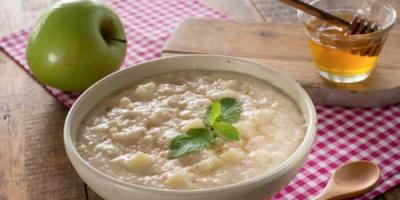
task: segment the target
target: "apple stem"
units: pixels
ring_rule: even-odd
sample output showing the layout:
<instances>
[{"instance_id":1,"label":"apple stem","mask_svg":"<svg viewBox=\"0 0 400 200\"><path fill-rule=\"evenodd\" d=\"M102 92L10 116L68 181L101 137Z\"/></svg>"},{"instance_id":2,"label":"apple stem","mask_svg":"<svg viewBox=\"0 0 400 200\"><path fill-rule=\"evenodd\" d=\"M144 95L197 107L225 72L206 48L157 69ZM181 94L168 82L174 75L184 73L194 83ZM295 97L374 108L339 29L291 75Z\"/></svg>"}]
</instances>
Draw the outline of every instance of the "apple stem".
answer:
<instances>
[{"instance_id":1,"label":"apple stem","mask_svg":"<svg viewBox=\"0 0 400 200\"><path fill-rule=\"evenodd\" d=\"M127 43L127 40L114 38L111 38L107 40L111 40L120 42Z\"/></svg>"}]
</instances>

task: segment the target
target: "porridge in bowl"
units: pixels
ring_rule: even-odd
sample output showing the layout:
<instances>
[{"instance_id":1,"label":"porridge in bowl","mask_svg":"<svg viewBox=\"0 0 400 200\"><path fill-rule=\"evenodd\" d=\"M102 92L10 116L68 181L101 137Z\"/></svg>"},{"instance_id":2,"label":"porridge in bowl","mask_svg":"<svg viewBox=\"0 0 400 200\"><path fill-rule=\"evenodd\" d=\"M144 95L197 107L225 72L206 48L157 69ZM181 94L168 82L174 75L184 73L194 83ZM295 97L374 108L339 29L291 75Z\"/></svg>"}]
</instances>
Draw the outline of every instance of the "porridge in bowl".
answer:
<instances>
[{"instance_id":1,"label":"porridge in bowl","mask_svg":"<svg viewBox=\"0 0 400 200\"><path fill-rule=\"evenodd\" d=\"M105 174L125 182L151 187L173 189L190 189L215 187L234 183L264 174L286 160L297 148L303 140L305 133L304 119L294 103L283 93L267 83L252 77L230 72L196 71L181 71L149 78L103 100L89 115L80 126L76 146L77 150L84 160Z\"/></svg>"}]
</instances>

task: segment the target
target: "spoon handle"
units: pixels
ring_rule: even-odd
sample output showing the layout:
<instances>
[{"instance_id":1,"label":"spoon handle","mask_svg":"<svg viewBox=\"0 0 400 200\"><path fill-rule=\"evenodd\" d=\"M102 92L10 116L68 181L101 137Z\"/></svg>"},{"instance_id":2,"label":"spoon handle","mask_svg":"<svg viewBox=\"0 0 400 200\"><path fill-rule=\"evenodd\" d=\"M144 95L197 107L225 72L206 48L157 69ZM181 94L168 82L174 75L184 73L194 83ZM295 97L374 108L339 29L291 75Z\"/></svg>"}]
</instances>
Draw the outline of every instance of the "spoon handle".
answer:
<instances>
[{"instance_id":1,"label":"spoon handle","mask_svg":"<svg viewBox=\"0 0 400 200\"><path fill-rule=\"evenodd\" d=\"M331 177L327 184L320 194L311 200L340 200L350 197L346 195L346 191L335 186L335 183Z\"/></svg>"},{"instance_id":2,"label":"spoon handle","mask_svg":"<svg viewBox=\"0 0 400 200\"><path fill-rule=\"evenodd\" d=\"M342 198L337 198L333 197L330 195L325 193L321 193L321 194L311 200L339 200Z\"/></svg>"},{"instance_id":3,"label":"spoon handle","mask_svg":"<svg viewBox=\"0 0 400 200\"><path fill-rule=\"evenodd\" d=\"M299 0L279 0L282 2L296 8L316 17L322 20L333 24L340 27L348 28L351 26L349 22L331 14L311 5L310 5Z\"/></svg>"},{"instance_id":4,"label":"spoon handle","mask_svg":"<svg viewBox=\"0 0 400 200\"><path fill-rule=\"evenodd\" d=\"M322 191L319 195L312 199L313 200L340 200L341 198L334 197L336 196L328 190L326 190L326 189Z\"/></svg>"}]
</instances>

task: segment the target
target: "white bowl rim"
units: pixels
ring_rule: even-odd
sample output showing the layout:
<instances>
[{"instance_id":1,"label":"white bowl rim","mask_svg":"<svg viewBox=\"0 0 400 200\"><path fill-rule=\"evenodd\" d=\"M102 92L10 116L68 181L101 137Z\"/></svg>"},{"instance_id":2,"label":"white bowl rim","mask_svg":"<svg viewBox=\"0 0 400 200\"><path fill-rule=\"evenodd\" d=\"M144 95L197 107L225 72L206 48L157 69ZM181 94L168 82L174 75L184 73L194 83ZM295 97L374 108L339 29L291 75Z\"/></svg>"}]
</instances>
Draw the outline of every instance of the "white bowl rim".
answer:
<instances>
[{"instance_id":1,"label":"white bowl rim","mask_svg":"<svg viewBox=\"0 0 400 200\"><path fill-rule=\"evenodd\" d=\"M311 99L302 87L291 78L286 75L267 65L253 61L248 60L237 57L219 55L199 54L197 55L184 55L172 57L160 58L140 63L112 73L101 79L91 86L81 94L68 112L64 125L64 144L69 157L70 156L74 156L79 163L88 170L96 174L99 178L129 189L134 189L143 191L183 195L188 194L201 194L213 192L232 190L245 186L266 180L269 178L285 172L295 165L295 162L290 162L300 158L300 156L312 148L316 135L317 118L316 111ZM307 124L305 136L295 151L286 160L264 174L241 181L225 185L210 188L188 189L170 189L150 187L126 182L110 176L98 170L85 161L76 150L75 146L72 141L70 128L69 124L71 124L72 118L75 112L79 107L82 100L96 87L100 84L107 81L117 74L121 73L130 68L141 65L147 65L169 59L189 59L191 58L200 58L207 59L207 58L236 60L241 62L245 62L249 64L262 66L268 68L274 75L279 76L289 83L299 91L303 97L309 111L309 123ZM72 150L72 154L70 155L68 149Z\"/></svg>"}]
</instances>

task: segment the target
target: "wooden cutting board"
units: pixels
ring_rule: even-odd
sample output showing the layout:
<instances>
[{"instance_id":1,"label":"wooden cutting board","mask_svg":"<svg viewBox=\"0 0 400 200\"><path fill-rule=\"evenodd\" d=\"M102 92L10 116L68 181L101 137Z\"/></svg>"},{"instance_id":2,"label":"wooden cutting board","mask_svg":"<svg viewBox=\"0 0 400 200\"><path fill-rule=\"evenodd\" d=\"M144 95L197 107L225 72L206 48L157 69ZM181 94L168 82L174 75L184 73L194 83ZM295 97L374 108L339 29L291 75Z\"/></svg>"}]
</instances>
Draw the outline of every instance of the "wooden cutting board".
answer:
<instances>
[{"instance_id":1,"label":"wooden cutting board","mask_svg":"<svg viewBox=\"0 0 400 200\"><path fill-rule=\"evenodd\" d=\"M180 24L171 36L163 49L163 56L175 56L185 54L215 54L241 57L266 64L293 78L305 88L316 104L329 105L336 105L352 107L378 107L392 104L400 102L400 29L393 29L385 45L376 69L370 77L363 82L354 84L334 84L326 81L319 76L316 69L313 64L303 28L301 25L254 23L210 20L188 19Z\"/></svg>"}]
</instances>

